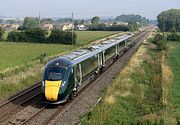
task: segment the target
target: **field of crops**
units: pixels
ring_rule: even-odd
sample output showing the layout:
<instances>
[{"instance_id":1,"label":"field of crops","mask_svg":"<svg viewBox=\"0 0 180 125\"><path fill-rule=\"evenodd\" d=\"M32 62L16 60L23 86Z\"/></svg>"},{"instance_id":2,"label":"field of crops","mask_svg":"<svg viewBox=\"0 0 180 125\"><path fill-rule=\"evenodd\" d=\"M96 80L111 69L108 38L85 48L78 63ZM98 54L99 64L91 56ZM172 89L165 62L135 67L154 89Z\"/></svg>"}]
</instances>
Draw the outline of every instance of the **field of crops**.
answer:
<instances>
[{"instance_id":1,"label":"field of crops","mask_svg":"<svg viewBox=\"0 0 180 125\"><path fill-rule=\"evenodd\" d=\"M54 44L40 44L22 43L18 43L4 42L0 42L0 71L4 71L3 70L16 67L16 66L25 65L29 63L39 59L41 55L45 54L47 57L50 56L67 52L87 44L93 41L115 33L117 32L98 32L84 31L82 32L77 32L77 45L75 46L68 45Z\"/></svg>"}]
</instances>

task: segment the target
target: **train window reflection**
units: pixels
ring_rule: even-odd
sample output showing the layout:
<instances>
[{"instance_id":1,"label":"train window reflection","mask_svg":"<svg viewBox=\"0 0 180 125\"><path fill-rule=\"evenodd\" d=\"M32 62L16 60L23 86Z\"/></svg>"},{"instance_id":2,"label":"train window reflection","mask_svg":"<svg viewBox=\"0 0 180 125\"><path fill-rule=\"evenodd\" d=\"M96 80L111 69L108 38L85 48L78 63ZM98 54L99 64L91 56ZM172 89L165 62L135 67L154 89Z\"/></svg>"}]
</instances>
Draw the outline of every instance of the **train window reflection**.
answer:
<instances>
[{"instance_id":1,"label":"train window reflection","mask_svg":"<svg viewBox=\"0 0 180 125\"><path fill-rule=\"evenodd\" d=\"M48 80L54 81L61 80L62 80L64 72L65 72L65 68L53 67L50 68L49 67L45 73L45 79Z\"/></svg>"}]
</instances>

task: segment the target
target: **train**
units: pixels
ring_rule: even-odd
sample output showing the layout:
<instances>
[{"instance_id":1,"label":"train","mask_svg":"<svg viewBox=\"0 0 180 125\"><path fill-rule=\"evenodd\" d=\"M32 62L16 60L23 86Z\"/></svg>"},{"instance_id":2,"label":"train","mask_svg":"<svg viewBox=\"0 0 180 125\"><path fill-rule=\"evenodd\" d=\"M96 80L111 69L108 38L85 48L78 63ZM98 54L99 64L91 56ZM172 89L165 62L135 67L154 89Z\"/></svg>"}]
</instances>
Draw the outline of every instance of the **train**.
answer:
<instances>
[{"instance_id":1,"label":"train","mask_svg":"<svg viewBox=\"0 0 180 125\"><path fill-rule=\"evenodd\" d=\"M113 38L106 41L100 42L99 44L90 46L90 47L80 49L65 55L63 55L52 60L47 63L44 70L42 81L42 87L41 94L42 92L42 97L41 99L43 104L61 104L66 102L70 99L77 95L79 91L83 89L85 86L91 82L97 77L105 70L123 54L128 50L135 44L134 40L132 40L134 36L134 34L130 33L125 35L124 35Z\"/></svg>"}]
</instances>

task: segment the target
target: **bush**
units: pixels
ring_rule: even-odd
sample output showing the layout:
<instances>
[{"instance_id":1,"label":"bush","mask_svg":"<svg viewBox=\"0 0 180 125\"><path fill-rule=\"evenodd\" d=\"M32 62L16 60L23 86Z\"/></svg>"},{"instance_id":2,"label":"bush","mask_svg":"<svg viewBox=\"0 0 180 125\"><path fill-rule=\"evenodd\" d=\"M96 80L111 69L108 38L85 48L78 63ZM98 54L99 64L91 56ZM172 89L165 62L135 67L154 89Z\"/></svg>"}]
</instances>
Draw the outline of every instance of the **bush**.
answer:
<instances>
[{"instance_id":1,"label":"bush","mask_svg":"<svg viewBox=\"0 0 180 125\"><path fill-rule=\"evenodd\" d=\"M129 31L128 27L124 25L113 25L109 27L108 26L109 31Z\"/></svg>"},{"instance_id":2,"label":"bush","mask_svg":"<svg viewBox=\"0 0 180 125\"><path fill-rule=\"evenodd\" d=\"M157 45L157 50L162 51L167 51L168 48L167 43L168 43L166 39L163 35L159 34L156 34L156 35L152 40L153 43Z\"/></svg>"},{"instance_id":3,"label":"bush","mask_svg":"<svg viewBox=\"0 0 180 125\"><path fill-rule=\"evenodd\" d=\"M48 39L48 43L56 43L69 44L69 45L72 44L72 33L70 32L66 32L59 30L55 29L53 30L52 30L51 34ZM73 44L76 44L76 40L77 36L74 32L73 37Z\"/></svg>"},{"instance_id":4,"label":"bush","mask_svg":"<svg viewBox=\"0 0 180 125\"><path fill-rule=\"evenodd\" d=\"M40 29L31 29L33 30L21 31L22 32L18 31L13 31L9 33L7 39L8 41L17 42L22 42L39 43L55 43L68 44L72 44L72 33L70 32L66 32L59 30L52 30L51 34L48 38L46 37L47 33L47 31ZM73 44L76 44L76 40L77 36L74 32L73 37Z\"/></svg>"},{"instance_id":5,"label":"bush","mask_svg":"<svg viewBox=\"0 0 180 125\"><path fill-rule=\"evenodd\" d=\"M1 41L4 33L4 32L2 28L0 26L0 39Z\"/></svg>"},{"instance_id":6,"label":"bush","mask_svg":"<svg viewBox=\"0 0 180 125\"><path fill-rule=\"evenodd\" d=\"M176 41L180 42L180 34L176 33L172 33L167 35L167 40L170 41Z\"/></svg>"},{"instance_id":7,"label":"bush","mask_svg":"<svg viewBox=\"0 0 180 125\"><path fill-rule=\"evenodd\" d=\"M7 39L8 41L17 42L22 42L22 41L26 42L27 40L25 33L25 32L11 31L8 35Z\"/></svg>"},{"instance_id":8,"label":"bush","mask_svg":"<svg viewBox=\"0 0 180 125\"><path fill-rule=\"evenodd\" d=\"M155 44L156 44L160 41L164 39L164 36L160 34L155 34L157 35L153 38L152 42Z\"/></svg>"},{"instance_id":9,"label":"bush","mask_svg":"<svg viewBox=\"0 0 180 125\"><path fill-rule=\"evenodd\" d=\"M46 39L47 31L40 29L36 28L38 29L34 29L25 31L25 34L27 42L43 43L47 43L46 42L47 37Z\"/></svg>"},{"instance_id":10,"label":"bush","mask_svg":"<svg viewBox=\"0 0 180 125\"><path fill-rule=\"evenodd\" d=\"M169 43L165 40L159 40L161 41L157 42L157 46L159 51L167 51L168 49L167 43Z\"/></svg>"},{"instance_id":11,"label":"bush","mask_svg":"<svg viewBox=\"0 0 180 125\"><path fill-rule=\"evenodd\" d=\"M20 31L22 32L18 31L11 31L8 35L7 39L8 41L17 42L27 42L42 43L46 43L46 38L47 32L45 30L37 29L32 29L34 30Z\"/></svg>"}]
</instances>

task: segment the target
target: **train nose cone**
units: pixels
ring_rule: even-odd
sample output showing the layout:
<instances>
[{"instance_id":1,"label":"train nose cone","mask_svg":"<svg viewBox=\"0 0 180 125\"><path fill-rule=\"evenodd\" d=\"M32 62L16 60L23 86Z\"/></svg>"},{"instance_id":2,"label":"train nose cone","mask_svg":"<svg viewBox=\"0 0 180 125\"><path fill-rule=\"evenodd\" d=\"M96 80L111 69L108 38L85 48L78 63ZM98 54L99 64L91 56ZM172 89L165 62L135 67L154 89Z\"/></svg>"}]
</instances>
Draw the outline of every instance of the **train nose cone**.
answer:
<instances>
[{"instance_id":1,"label":"train nose cone","mask_svg":"<svg viewBox=\"0 0 180 125\"><path fill-rule=\"evenodd\" d=\"M45 96L48 101L57 101L58 97L58 95L62 81L45 81Z\"/></svg>"}]
</instances>

